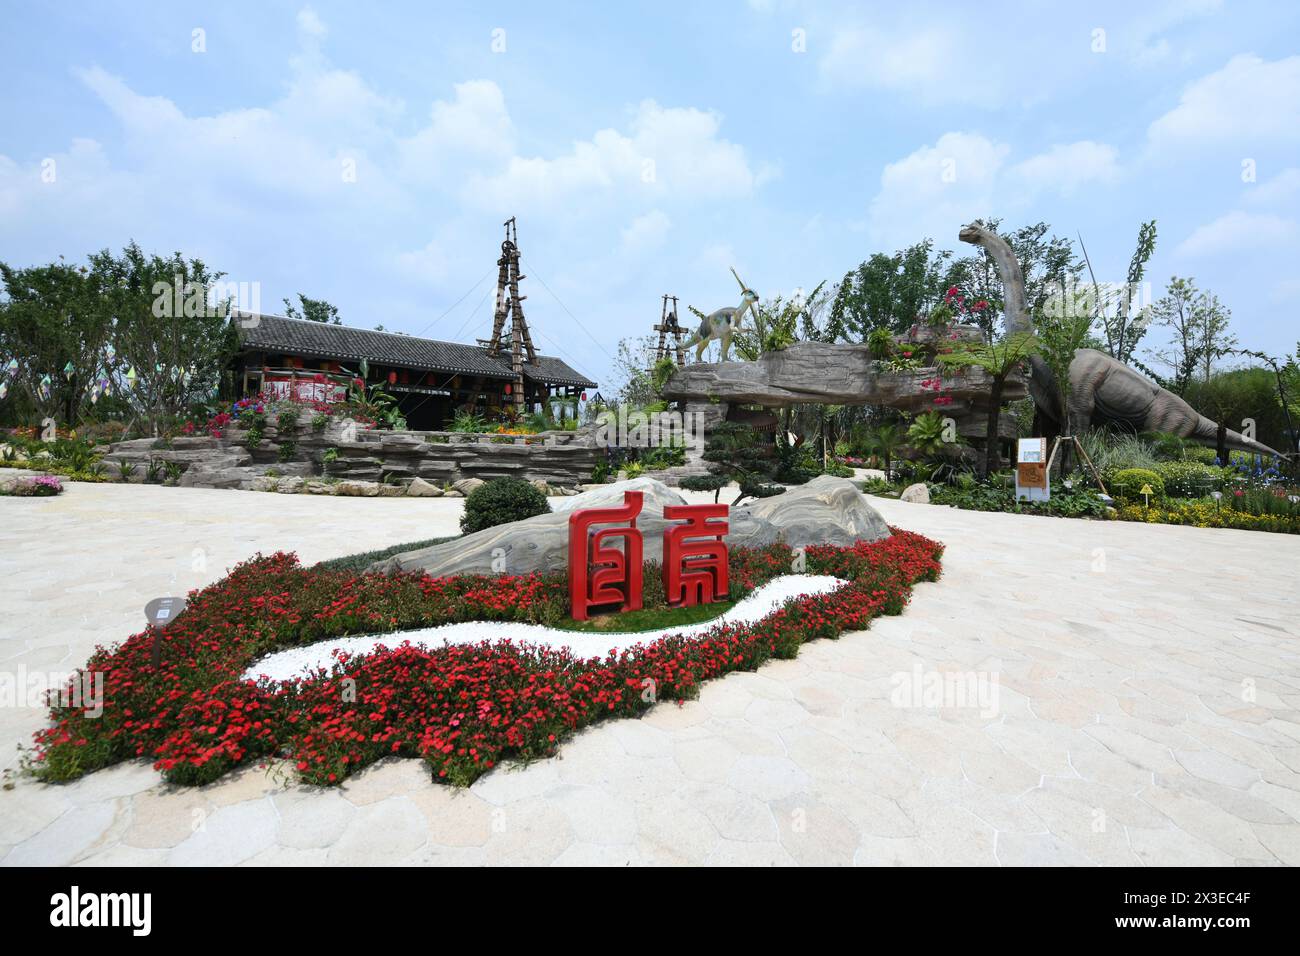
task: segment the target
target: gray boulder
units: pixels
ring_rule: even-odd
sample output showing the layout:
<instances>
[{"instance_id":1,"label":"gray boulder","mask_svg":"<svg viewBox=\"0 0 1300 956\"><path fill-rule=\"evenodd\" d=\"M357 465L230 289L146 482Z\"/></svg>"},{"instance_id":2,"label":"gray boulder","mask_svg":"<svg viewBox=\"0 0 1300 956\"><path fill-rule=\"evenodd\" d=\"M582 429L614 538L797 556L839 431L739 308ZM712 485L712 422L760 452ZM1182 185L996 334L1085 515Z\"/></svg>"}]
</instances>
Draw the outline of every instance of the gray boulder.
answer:
<instances>
[{"instance_id":1,"label":"gray boulder","mask_svg":"<svg viewBox=\"0 0 1300 956\"><path fill-rule=\"evenodd\" d=\"M406 495L416 497L441 497L444 491L439 487L421 478L415 477L407 486L405 491Z\"/></svg>"},{"instance_id":2,"label":"gray boulder","mask_svg":"<svg viewBox=\"0 0 1300 956\"><path fill-rule=\"evenodd\" d=\"M930 504L930 496L927 485L923 483L914 483L906 488L900 495L900 500L905 502L926 504Z\"/></svg>"},{"instance_id":3,"label":"gray boulder","mask_svg":"<svg viewBox=\"0 0 1300 956\"><path fill-rule=\"evenodd\" d=\"M613 506L622 502L624 489L641 490L646 497L636 525L642 531L644 559L661 561L663 532L675 523L663 519L663 506L686 503L677 492L652 479L642 478L599 488L553 503L553 512L487 529L442 544L400 554L373 564L368 570L390 572L423 572L435 577L467 573L490 573L497 570L511 575L567 569L568 521L573 509ZM874 541L891 535L885 522L851 481L823 475L805 485L792 488L782 494L731 509L727 542L730 547L758 547L782 541L793 547L820 544L848 545L860 540Z\"/></svg>"},{"instance_id":4,"label":"gray boulder","mask_svg":"<svg viewBox=\"0 0 1300 956\"><path fill-rule=\"evenodd\" d=\"M851 479L822 475L801 486L797 486L780 495L748 502L733 510L732 515L743 512L768 525L778 534L770 540L781 540L793 547L820 544L846 546L862 540L873 541L889 537L891 533L885 521Z\"/></svg>"},{"instance_id":5,"label":"gray boulder","mask_svg":"<svg viewBox=\"0 0 1300 956\"><path fill-rule=\"evenodd\" d=\"M473 491L486 483L483 479L475 478L466 478L453 482L453 489L459 492L466 497Z\"/></svg>"},{"instance_id":6,"label":"gray boulder","mask_svg":"<svg viewBox=\"0 0 1300 956\"><path fill-rule=\"evenodd\" d=\"M644 496L643 512L652 508L660 514L664 506L683 505L689 503L678 492L668 487L662 482L650 477L641 477L612 483L587 486L588 490L561 501L551 502L553 512L567 512L588 508L614 507L623 504L624 491L641 491Z\"/></svg>"}]
</instances>

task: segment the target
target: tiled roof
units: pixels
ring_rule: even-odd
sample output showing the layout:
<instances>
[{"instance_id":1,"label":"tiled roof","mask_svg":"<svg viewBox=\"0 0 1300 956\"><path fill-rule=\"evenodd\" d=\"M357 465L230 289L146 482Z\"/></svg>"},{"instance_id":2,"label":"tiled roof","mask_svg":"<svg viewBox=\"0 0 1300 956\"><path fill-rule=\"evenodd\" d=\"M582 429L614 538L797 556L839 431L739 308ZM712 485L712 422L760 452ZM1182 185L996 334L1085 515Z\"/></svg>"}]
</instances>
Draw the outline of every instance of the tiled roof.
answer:
<instances>
[{"instance_id":1,"label":"tiled roof","mask_svg":"<svg viewBox=\"0 0 1300 956\"><path fill-rule=\"evenodd\" d=\"M595 388L597 384L576 371L561 359L538 354L536 363L524 363L524 376L545 383Z\"/></svg>"},{"instance_id":2,"label":"tiled roof","mask_svg":"<svg viewBox=\"0 0 1300 956\"><path fill-rule=\"evenodd\" d=\"M426 370L452 372L504 379L513 377L507 360L492 359L482 347L399 334L269 315L258 315L254 325L243 319L239 324L243 348L248 349L355 362L365 359L370 363ZM546 383L595 387L594 383L557 358L538 355L536 364L526 364L524 370L526 377Z\"/></svg>"}]
</instances>

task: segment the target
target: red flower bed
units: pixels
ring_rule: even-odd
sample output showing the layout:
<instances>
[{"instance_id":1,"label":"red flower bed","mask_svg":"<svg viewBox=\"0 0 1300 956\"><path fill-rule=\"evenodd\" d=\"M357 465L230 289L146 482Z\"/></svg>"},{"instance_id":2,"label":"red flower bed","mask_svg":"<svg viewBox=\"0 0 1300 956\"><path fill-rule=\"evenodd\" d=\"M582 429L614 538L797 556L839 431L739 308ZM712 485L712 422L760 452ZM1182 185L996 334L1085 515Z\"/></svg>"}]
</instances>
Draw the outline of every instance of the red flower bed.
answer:
<instances>
[{"instance_id":1,"label":"red flower bed","mask_svg":"<svg viewBox=\"0 0 1300 956\"><path fill-rule=\"evenodd\" d=\"M192 596L184 612L160 630L150 628L112 649L98 648L85 670L105 674L101 716L77 707L51 707L53 726L38 733L31 768L46 781L66 780L127 759L149 757L168 780L184 784L206 783L242 764L268 757L288 757L306 782L330 785L387 754L424 758L437 778L464 786L505 758L546 757L570 733L601 718L636 716L657 701L691 698L702 682L735 670L754 670L770 657L793 657L803 642L865 627L877 614L900 614L916 581L938 579L943 545L898 529L881 542L807 549L807 573L842 576L849 584L829 593L798 598L753 625L720 625L696 637L672 636L603 657L579 658L567 651L495 642L425 649L404 645L338 663L304 680L281 684L246 680L240 675L266 652L353 633L396 631L463 620L553 622L567 611L564 575L430 577L303 569L293 555L258 556ZM732 597L738 597L791 567L791 549L782 546L731 550ZM152 664L156 641L160 665Z\"/></svg>"}]
</instances>

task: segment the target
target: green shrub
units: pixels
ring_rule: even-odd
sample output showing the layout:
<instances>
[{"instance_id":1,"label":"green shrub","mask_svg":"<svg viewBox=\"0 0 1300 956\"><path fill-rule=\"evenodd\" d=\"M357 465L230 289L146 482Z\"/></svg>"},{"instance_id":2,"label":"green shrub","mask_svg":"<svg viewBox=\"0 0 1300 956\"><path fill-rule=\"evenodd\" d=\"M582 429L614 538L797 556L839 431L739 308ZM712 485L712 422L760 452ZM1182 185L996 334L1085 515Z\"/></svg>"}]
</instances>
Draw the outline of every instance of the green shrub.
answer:
<instances>
[{"instance_id":1,"label":"green shrub","mask_svg":"<svg viewBox=\"0 0 1300 956\"><path fill-rule=\"evenodd\" d=\"M894 344L892 333L888 329L882 328L876 328L867 336L868 353L875 359L882 360L888 357L893 350Z\"/></svg>"},{"instance_id":2,"label":"green shrub","mask_svg":"<svg viewBox=\"0 0 1300 956\"><path fill-rule=\"evenodd\" d=\"M640 456L641 463L645 469L662 469L685 464L686 456L686 447L680 443L653 447L642 452Z\"/></svg>"},{"instance_id":3,"label":"green shrub","mask_svg":"<svg viewBox=\"0 0 1300 956\"><path fill-rule=\"evenodd\" d=\"M455 537L443 537L399 544L382 549L345 556L320 562L313 567L317 570L344 570L358 572L364 572L373 563L405 552L418 550L453 540Z\"/></svg>"},{"instance_id":4,"label":"green shrub","mask_svg":"<svg viewBox=\"0 0 1300 956\"><path fill-rule=\"evenodd\" d=\"M550 508L545 493L521 478L508 477L491 480L472 491L466 500L465 512L461 520L462 532L471 533L499 525L524 519L549 512Z\"/></svg>"},{"instance_id":5,"label":"green shrub","mask_svg":"<svg viewBox=\"0 0 1300 956\"><path fill-rule=\"evenodd\" d=\"M1151 489L1151 498L1156 499L1164 498L1165 488L1162 478L1153 470L1142 468L1127 468L1114 472L1107 482L1108 489L1115 497L1133 501L1143 501L1142 486L1149 485Z\"/></svg>"},{"instance_id":6,"label":"green shrub","mask_svg":"<svg viewBox=\"0 0 1300 956\"><path fill-rule=\"evenodd\" d=\"M1221 489L1224 482L1224 475L1222 469L1196 461L1185 460L1159 462L1154 470L1162 479L1166 493L1171 497L1184 498L1199 498Z\"/></svg>"},{"instance_id":7,"label":"green shrub","mask_svg":"<svg viewBox=\"0 0 1300 956\"><path fill-rule=\"evenodd\" d=\"M690 476L682 478L679 483L680 487L690 491L705 492L714 492L716 502L719 491L729 483L730 479L724 475L710 475Z\"/></svg>"}]
</instances>

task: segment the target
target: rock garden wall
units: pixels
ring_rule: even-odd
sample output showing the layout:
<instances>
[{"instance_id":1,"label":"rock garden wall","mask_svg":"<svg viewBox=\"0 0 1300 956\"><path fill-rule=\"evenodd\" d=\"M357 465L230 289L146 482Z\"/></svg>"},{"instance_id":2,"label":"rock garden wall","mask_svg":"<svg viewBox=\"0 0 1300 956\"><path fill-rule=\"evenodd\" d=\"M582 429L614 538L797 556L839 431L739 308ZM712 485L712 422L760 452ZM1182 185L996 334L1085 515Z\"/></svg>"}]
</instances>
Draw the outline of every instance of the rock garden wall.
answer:
<instances>
[{"instance_id":1,"label":"rock garden wall","mask_svg":"<svg viewBox=\"0 0 1300 956\"><path fill-rule=\"evenodd\" d=\"M594 467L606 454L588 433L552 432L526 436L483 435L462 433L367 430L332 421L319 428L305 421L283 431L270 421L257 434L233 423L221 437L178 437L166 440L140 439L113 444L104 460L111 470L133 469L131 480L170 480L181 486L302 491L319 493L434 494L455 491L458 483L513 475L551 489L570 489L590 481ZM354 490L369 485L388 487L389 491Z\"/></svg>"}]
</instances>

